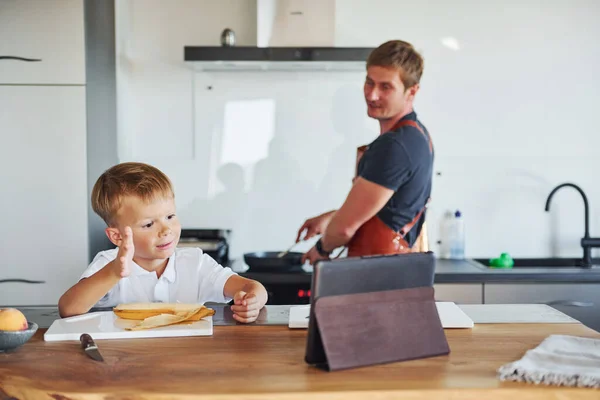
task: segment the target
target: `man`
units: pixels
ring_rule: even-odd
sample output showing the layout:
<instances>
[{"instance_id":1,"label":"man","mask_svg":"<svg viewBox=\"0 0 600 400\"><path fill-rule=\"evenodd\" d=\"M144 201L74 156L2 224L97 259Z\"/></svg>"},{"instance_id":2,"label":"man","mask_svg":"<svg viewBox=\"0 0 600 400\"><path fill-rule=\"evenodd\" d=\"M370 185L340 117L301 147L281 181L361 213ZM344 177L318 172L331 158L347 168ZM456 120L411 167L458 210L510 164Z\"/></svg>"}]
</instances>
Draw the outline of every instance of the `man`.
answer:
<instances>
[{"instance_id":1,"label":"man","mask_svg":"<svg viewBox=\"0 0 600 400\"><path fill-rule=\"evenodd\" d=\"M367 61L367 73L364 85L364 93L369 117L379 120L380 134L370 145L359 147L357 155L356 175L351 189L341 208L306 220L298 232L297 241L309 239L316 235L322 235L315 245L304 255L303 260L314 264L317 260L329 258L333 250L342 246L348 246L348 256L358 256L405 253L415 251L428 251L424 226L425 209L431 193L433 160L433 146L427 131L417 118L413 105L423 71L423 59L410 43L395 40L384 43L372 52Z\"/></svg>"}]
</instances>

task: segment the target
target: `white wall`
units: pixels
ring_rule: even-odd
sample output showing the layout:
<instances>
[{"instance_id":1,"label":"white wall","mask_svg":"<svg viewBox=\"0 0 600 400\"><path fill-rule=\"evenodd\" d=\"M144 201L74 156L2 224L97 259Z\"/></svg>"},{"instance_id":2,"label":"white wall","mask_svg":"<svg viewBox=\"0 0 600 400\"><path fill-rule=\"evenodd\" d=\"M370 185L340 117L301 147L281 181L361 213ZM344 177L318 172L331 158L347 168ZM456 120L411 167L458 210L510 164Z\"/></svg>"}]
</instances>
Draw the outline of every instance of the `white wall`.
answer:
<instances>
[{"instance_id":1,"label":"white wall","mask_svg":"<svg viewBox=\"0 0 600 400\"><path fill-rule=\"evenodd\" d=\"M546 196L555 185L567 180L582 185L591 203L591 233L600 236L600 189L594 179L600 163L594 155L600 144L596 131L595 111L600 103L600 81L592 74L600 68L599 24L600 2L571 0L507 2L492 5L474 0L414 2L386 0L344 0L336 2L336 43L340 46L376 46L387 39L398 38L412 42L425 56L425 71L415 110L433 135L436 151L436 172L432 205L428 216L432 243L438 239L436 223L445 209L461 208L468 222L467 250L468 256L493 256L505 250L516 256L580 255L579 239L583 233L583 205L576 192L566 189L554 199L551 214L543 212ZM122 161L134 159L153 163L170 175L176 186L179 213L185 227L232 227L235 233L234 254L252 250L287 248L294 240L296 230L306 217L339 206L348 190L353 168L354 147L376 137L377 125L366 118L361 93L363 72L226 72L194 73L182 62L184 45L218 45L220 33L227 26L236 32L238 45L256 44L255 1L188 1L130 0L117 2L119 155Z\"/></svg>"}]
</instances>

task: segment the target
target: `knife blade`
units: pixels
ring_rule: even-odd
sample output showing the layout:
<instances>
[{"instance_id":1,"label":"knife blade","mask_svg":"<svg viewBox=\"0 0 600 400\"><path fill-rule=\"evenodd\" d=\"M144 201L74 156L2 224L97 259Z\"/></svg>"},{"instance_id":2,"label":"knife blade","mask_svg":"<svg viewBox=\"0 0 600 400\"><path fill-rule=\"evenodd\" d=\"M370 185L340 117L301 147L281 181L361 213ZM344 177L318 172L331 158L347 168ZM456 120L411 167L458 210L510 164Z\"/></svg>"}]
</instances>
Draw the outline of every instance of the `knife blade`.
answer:
<instances>
[{"instance_id":1,"label":"knife blade","mask_svg":"<svg viewBox=\"0 0 600 400\"><path fill-rule=\"evenodd\" d=\"M84 333L80 336L80 340L82 348L89 357L97 361L103 362L104 360L96 344L90 335L86 333Z\"/></svg>"}]
</instances>

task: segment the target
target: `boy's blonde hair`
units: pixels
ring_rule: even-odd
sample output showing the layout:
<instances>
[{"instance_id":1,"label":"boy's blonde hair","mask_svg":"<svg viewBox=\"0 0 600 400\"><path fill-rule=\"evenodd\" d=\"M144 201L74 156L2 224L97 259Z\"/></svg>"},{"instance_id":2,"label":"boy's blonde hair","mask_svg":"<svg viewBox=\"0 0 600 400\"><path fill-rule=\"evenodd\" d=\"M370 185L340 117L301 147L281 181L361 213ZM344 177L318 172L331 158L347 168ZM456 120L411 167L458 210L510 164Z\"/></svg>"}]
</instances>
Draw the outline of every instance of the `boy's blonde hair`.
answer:
<instances>
[{"instance_id":1,"label":"boy's blonde hair","mask_svg":"<svg viewBox=\"0 0 600 400\"><path fill-rule=\"evenodd\" d=\"M115 223L114 218L121 205L122 197L130 195L137 196L145 201L149 201L158 197L170 197L174 198L174 193L171 181L165 174L155 167L147 164L135 162L126 162L114 166L105 171L97 180L92 190L91 199L91 204L94 211L97 214L110 226Z\"/></svg>"},{"instance_id":2,"label":"boy's blonde hair","mask_svg":"<svg viewBox=\"0 0 600 400\"><path fill-rule=\"evenodd\" d=\"M405 89L407 89L419 83L424 69L424 61L422 57L409 42L398 40L391 40L382 44L371 52L367 60L367 68L371 66L392 67L397 68L400 72L400 77Z\"/></svg>"}]
</instances>

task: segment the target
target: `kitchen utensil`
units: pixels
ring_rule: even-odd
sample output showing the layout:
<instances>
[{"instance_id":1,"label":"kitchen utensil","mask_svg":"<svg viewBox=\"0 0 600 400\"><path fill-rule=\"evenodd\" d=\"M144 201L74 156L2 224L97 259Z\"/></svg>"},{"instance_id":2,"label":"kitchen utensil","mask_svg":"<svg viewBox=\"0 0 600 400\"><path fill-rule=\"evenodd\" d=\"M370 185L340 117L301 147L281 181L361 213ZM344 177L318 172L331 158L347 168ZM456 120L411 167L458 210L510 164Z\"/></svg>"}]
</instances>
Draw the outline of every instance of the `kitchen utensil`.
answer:
<instances>
[{"instance_id":1,"label":"kitchen utensil","mask_svg":"<svg viewBox=\"0 0 600 400\"><path fill-rule=\"evenodd\" d=\"M285 251L280 252L280 253L276 256L280 258L283 257L291 251L294 247L300 243L301 242L296 242L298 243L295 243L291 246Z\"/></svg>"},{"instance_id":2,"label":"kitchen utensil","mask_svg":"<svg viewBox=\"0 0 600 400\"><path fill-rule=\"evenodd\" d=\"M244 262L249 266L251 271L289 272L302 269L302 260L303 253L299 252L288 252L284 256L279 257L280 252L272 251L265 252L244 253Z\"/></svg>"},{"instance_id":3,"label":"kitchen utensil","mask_svg":"<svg viewBox=\"0 0 600 400\"><path fill-rule=\"evenodd\" d=\"M80 337L81 346L87 355L94 360L103 362L104 360L96 344L90 335L84 332Z\"/></svg>"}]
</instances>

